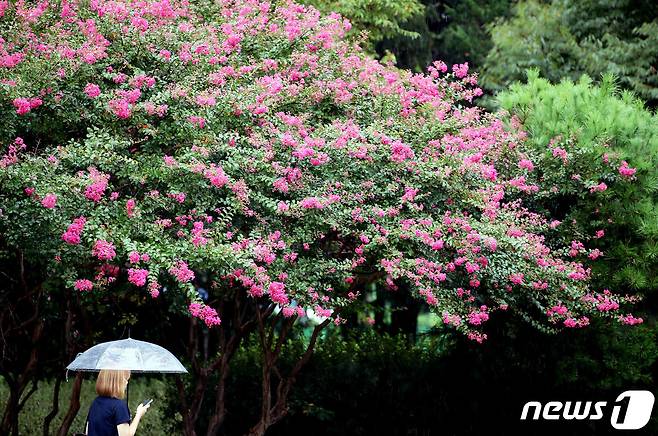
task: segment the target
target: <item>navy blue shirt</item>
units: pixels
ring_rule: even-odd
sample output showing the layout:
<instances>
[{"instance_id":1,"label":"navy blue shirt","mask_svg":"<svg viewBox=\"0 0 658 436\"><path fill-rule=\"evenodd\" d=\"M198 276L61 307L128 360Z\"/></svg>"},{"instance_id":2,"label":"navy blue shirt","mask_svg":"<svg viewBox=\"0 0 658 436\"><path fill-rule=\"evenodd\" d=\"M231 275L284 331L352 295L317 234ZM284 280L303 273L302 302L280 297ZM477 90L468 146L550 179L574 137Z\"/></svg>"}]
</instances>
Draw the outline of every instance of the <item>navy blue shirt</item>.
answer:
<instances>
[{"instance_id":1,"label":"navy blue shirt","mask_svg":"<svg viewBox=\"0 0 658 436\"><path fill-rule=\"evenodd\" d=\"M131 419L129 410L126 402L122 400L112 397L98 396L92 403L89 410L88 419L88 436L118 436L117 426L124 423L130 423Z\"/></svg>"}]
</instances>

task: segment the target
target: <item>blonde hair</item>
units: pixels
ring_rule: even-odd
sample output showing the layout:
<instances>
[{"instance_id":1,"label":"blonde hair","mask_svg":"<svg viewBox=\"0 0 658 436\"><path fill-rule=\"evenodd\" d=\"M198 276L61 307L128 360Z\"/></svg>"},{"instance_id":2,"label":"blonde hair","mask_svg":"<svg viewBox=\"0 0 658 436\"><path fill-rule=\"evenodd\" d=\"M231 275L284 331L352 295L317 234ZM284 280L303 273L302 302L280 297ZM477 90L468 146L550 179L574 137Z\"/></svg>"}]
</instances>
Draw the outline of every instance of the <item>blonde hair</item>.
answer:
<instances>
[{"instance_id":1,"label":"blonde hair","mask_svg":"<svg viewBox=\"0 0 658 436\"><path fill-rule=\"evenodd\" d=\"M125 389L127 385L127 381L130 377L130 370L119 370L101 369L97 378L96 385L96 393L100 396L115 397L113 398L123 399L125 395Z\"/></svg>"}]
</instances>

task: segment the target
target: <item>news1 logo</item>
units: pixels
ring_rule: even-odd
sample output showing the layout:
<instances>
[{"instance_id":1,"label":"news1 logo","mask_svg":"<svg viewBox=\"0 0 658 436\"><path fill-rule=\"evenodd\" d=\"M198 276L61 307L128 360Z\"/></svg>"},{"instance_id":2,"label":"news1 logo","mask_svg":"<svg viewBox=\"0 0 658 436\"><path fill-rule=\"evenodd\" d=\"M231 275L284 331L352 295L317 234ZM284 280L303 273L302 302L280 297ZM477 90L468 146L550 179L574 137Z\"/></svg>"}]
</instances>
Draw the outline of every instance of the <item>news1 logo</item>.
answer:
<instances>
[{"instance_id":1,"label":"news1 logo","mask_svg":"<svg viewBox=\"0 0 658 436\"><path fill-rule=\"evenodd\" d=\"M606 401L550 401L544 404L537 401L529 401L524 405L520 420L537 420L541 418L545 420L599 420L605 417L608 406ZM610 423L613 428L621 430L637 430L643 428L650 420L655 399L652 392L644 390L631 390L624 392L618 396L612 406L610 417Z\"/></svg>"}]
</instances>

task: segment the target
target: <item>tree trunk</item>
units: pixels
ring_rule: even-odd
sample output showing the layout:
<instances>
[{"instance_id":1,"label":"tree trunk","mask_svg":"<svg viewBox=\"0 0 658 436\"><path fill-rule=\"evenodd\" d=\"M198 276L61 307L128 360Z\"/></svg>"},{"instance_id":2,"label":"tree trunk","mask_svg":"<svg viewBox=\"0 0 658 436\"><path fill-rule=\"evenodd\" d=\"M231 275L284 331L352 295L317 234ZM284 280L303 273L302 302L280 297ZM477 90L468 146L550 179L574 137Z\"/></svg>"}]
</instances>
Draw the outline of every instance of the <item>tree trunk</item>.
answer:
<instances>
[{"instance_id":1,"label":"tree trunk","mask_svg":"<svg viewBox=\"0 0 658 436\"><path fill-rule=\"evenodd\" d=\"M208 376L207 372L203 368L197 375L196 385L192 396L192 400L188 408L188 403L186 398L184 386L180 377L177 377L176 382L178 388L179 396L182 406L183 425L184 435L187 436L196 436L195 426L204 399Z\"/></svg>"},{"instance_id":2,"label":"tree trunk","mask_svg":"<svg viewBox=\"0 0 658 436\"><path fill-rule=\"evenodd\" d=\"M206 436L214 436L218 435L219 431L225 420L226 410L225 406L226 382L228 378L229 365L228 361L231 357L226 356L222 358L222 362L220 368L220 375L216 391L215 409L213 414L210 419L207 431Z\"/></svg>"},{"instance_id":3,"label":"tree trunk","mask_svg":"<svg viewBox=\"0 0 658 436\"><path fill-rule=\"evenodd\" d=\"M57 415L59 411L59 395L62 379L61 377L57 377L54 387L53 392L52 408L49 414L44 418L43 427L43 436L50 436L50 425L53 420Z\"/></svg>"},{"instance_id":4,"label":"tree trunk","mask_svg":"<svg viewBox=\"0 0 658 436\"><path fill-rule=\"evenodd\" d=\"M10 394L3 417L2 423L0 426L0 434L10 434L18 436L18 426L19 414L26 401L36 390L36 383L33 379L37 367L38 359L38 344L43 332L43 320L39 319L34 326L31 337L31 343L29 344L32 348L29 358L21 374L13 382L9 383L10 387ZM21 398L26 388L30 382L33 382L33 389L23 398ZM34 315L38 315L37 311Z\"/></svg>"},{"instance_id":5,"label":"tree trunk","mask_svg":"<svg viewBox=\"0 0 658 436\"><path fill-rule=\"evenodd\" d=\"M271 396L271 373L272 369L269 360L269 353L267 353L263 363L262 382L261 416L257 424L250 429L247 435L250 436L263 436L271 424L270 422Z\"/></svg>"},{"instance_id":6,"label":"tree trunk","mask_svg":"<svg viewBox=\"0 0 658 436\"><path fill-rule=\"evenodd\" d=\"M68 436L70 428L80 408L80 394L83 377L82 373L78 372L75 379L72 387L71 396L69 407L61 425L58 430L57 436Z\"/></svg>"},{"instance_id":7,"label":"tree trunk","mask_svg":"<svg viewBox=\"0 0 658 436\"><path fill-rule=\"evenodd\" d=\"M283 376L276 366L276 361L280 355L284 339L294 323L294 317L285 322L277 340L273 351L274 337L271 333L268 340L265 339L264 323L259 318L259 331L261 338L263 350L262 396L261 415L258 423L249 430L246 436L263 436L269 427L277 423L287 415L288 411L287 399L301 369L308 363L313 352L320 332L328 325L331 319L327 319L315 327L305 351L287 376ZM276 391L276 398L273 406L272 404L271 379L273 370L279 380ZM269 329L274 329L275 325L271 325Z\"/></svg>"},{"instance_id":8,"label":"tree trunk","mask_svg":"<svg viewBox=\"0 0 658 436\"><path fill-rule=\"evenodd\" d=\"M18 421L18 406L20 394L18 388L14 382L9 387L9 395L3 416L2 423L0 427L0 433L7 435L11 434L13 435L17 435Z\"/></svg>"}]
</instances>

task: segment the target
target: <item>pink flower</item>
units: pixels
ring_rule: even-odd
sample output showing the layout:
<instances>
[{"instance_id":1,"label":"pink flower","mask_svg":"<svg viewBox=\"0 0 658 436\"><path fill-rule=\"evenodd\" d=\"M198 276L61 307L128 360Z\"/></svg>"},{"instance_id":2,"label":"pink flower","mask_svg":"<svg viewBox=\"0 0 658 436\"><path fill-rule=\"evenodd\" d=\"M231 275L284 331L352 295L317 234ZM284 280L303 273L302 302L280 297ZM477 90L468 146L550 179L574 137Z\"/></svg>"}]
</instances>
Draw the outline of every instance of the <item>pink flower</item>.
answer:
<instances>
[{"instance_id":1,"label":"pink flower","mask_svg":"<svg viewBox=\"0 0 658 436\"><path fill-rule=\"evenodd\" d=\"M533 171L534 167L533 163L529 160L527 159L523 159L519 161L519 167L523 169L527 169L529 171Z\"/></svg>"},{"instance_id":2,"label":"pink flower","mask_svg":"<svg viewBox=\"0 0 658 436\"><path fill-rule=\"evenodd\" d=\"M308 209L321 209L324 207L318 198L314 197L306 197L300 202L300 206L303 208Z\"/></svg>"},{"instance_id":3,"label":"pink flower","mask_svg":"<svg viewBox=\"0 0 658 436\"><path fill-rule=\"evenodd\" d=\"M169 271L179 282L184 283L192 281L196 277L193 271L189 269L187 263L181 260L176 263L176 265L170 268Z\"/></svg>"},{"instance_id":4,"label":"pink flower","mask_svg":"<svg viewBox=\"0 0 658 436\"><path fill-rule=\"evenodd\" d=\"M590 259L595 260L603 254L599 249L593 249L588 256Z\"/></svg>"},{"instance_id":5,"label":"pink flower","mask_svg":"<svg viewBox=\"0 0 658 436\"><path fill-rule=\"evenodd\" d=\"M48 193L50 194L46 194L41 203L44 207L49 208L54 208L56 204L57 200L57 196L52 193Z\"/></svg>"},{"instance_id":6,"label":"pink flower","mask_svg":"<svg viewBox=\"0 0 658 436\"><path fill-rule=\"evenodd\" d=\"M413 202L419 190L420 189L414 189L409 187L405 187L405 192L402 198L402 202L408 201L409 202Z\"/></svg>"},{"instance_id":7,"label":"pink flower","mask_svg":"<svg viewBox=\"0 0 658 436\"><path fill-rule=\"evenodd\" d=\"M597 230L595 236L597 238L602 238L605 234L604 230Z\"/></svg>"},{"instance_id":8,"label":"pink flower","mask_svg":"<svg viewBox=\"0 0 658 436\"><path fill-rule=\"evenodd\" d=\"M564 325L567 327L573 328L577 326L577 323L575 319L573 318L568 318L564 320Z\"/></svg>"},{"instance_id":9,"label":"pink flower","mask_svg":"<svg viewBox=\"0 0 658 436\"><path fill-rule=\"evenodd\" d=\"M633 168L628 167L628 163L626 161L622 161L622 163L618 170L619 172L622 176L630 178L631 177L635 174L637 170Z\"/></svg>"},{"instance_id":10,"label":"pink flower","mask_svg":"<svg viewBox=\"0 0 658 436\"><path fill-rule=\"evenodd\" d=\"M145 286L148 275L148 270L144 269L132 269L132 268L128 270L128 281L132 283L137 286Z\"/></svg>"},{"instance_id":11,"label":"pink flower","mask_svg":"<svg viewBox=\"0 0 658 436\"><path fill-rule=\"evenodd\" d=\"M567 154L566 150L563 149L558 147L556 147L552 149L552 153L554 157L559 157L564 161L562 162L567 163Z\"/></svg>"},{"instance_id":12,"label":"pink flower","mask_svg":"<svg viewBox=\"0 0 658 436\"><path fill-rule=\"evenodd\" d=\"M200 95L196 97L196 104L200 106L211 107L216 105L216 101L215 97L211 96L204 96Z\"/></svg>"},{"instance_id":13,"label":"pink flower","mask_svg":"<svg viewBox=\"0 0 658 436\"><path fill-rule=\"evenodd\" d=\"M16 113L19 115L23 115L29 113L31 109L29 99L20 97L22 98L17 98L13 100L13 104L16 109Z\"/></svg>"},{"instance_id":14,"label":"pink flower","mask_svg":"<svg viewBox=\"0 0 658 436\"><path fill-rule=\"evenodd\" d=\"M479 325L488 320L489 319L489 315L485 312L479 311L475 311L477 312L472 312L468 314L468 323L474 325Z\"/></svg>"},{"instance_id":15,"label":"pink flower","mask_svg":"<svg viewBox=\"0 0 658 436\"><path fill-rule=\"evenodd\" d=\"M632 314L628 314L625 316L620 315L618 319L622 324L633 325L644 323L642 318L635 318Z\"/></svg>"},{"instance_id":16,"label":"pink flower","mask_svg":"<svg viewBox=\"0 0 658 436\"><path fill-rule=\"evenodd\" d=\"M44 102L38 98L29 98L31 99L20 97L22 98L17 98L13 100L13 104L16 109L16 113L19 115L23 115L29 113L33 109L40 106Z\"/></svg>"},{"instance_id":17,"label":"pink flower","mask_svg":"<svg viewBox=\"0 0 658 436\"><path fill-rule=\"evenodd\" d=\"M67 243L73 245L79 244L81 240L80 235L87 220L82 216L75 219L72 224L68 225L67 231L62 234L61 239Z\"/></svg>"},{"instance_id":18,"label":"pink flower","mask_svg":"<svg viewBox=\"0 0 658 436\"><path fill-rule=\"evenodd\" d=\"M117 91L117 94L124 99L127 103L132 104L136 103L142 95L141 90L138 88L134 88L130 90L123 90Z\"/></svg>"},{"instance_id":19,"label":"pink flower","mask_svg":"<svg viewBox=\"0 0 658 436\"><path fill-rule=\"evenodd\" d=\"M496 251L497 247L497 241L496 239L492 237L489 237L484 240L484 242L485 246L491 251L493 252Z\"/></svg>"},{"instance_id":20,"label":"pink flower","mask_svg":"<svg viewBox=\"0 0 658 436\"><path fill-rule=\"evenodd\" d=\"M126 201L126 212L128 217L133 217L134 215L135 201L134 199L130 199Z\"/></svg>"},{"instance_id":21,"label":"pink flower","mask_svg":"<svg viewBox=\"0 0 658 436\"><path fill-rule=\"evenodd\" d=\"M497 171L493 165L482 165L481 170L483 177L488 180L492 181L496 181L497 177Z\"/></svg>"},{"instance_id":22,"label":"pink flower","mask_svg":"<svg viewBox=\"0 0 658 436\"><path fill-rule=\"evenodd\" d=\"M130 263L138 263L140 260L140 256L138 252L137 251L133 251L128 255Z\"/></svg>"},{"instance_id":23,"label":"pink flower","mask_svg":"<svg viewBox=\"0 0 658 436\"><path fill-rule=\"evenodd\" d=\"M204 172L205 177L210 181L212 185L219 188L225 186L229 181L229 179L222 168L213 166L212 168Z\"/></svg>"},{"instance_id":24,"label":"pink flower","mask_svg":"<svg viewBox=\"0 0 658 436\"><path fill-rule=\"evenodd\" d=\"M399 141L396 141L391 144L391 153L390 160L400 163L406 161L404 160L413 159L415 155L411 147Z\"/></svg>"},{"instance_id":25,"label":"pink flower","mask_svg":"<svg viewBox=\"0 0 658 436\"><path fill-rule=\"evenodd\" d=\"M457 78L461 78L465 77L468 73L469 68L468 63L469 62L466 62L462 64L455 64L452 66L452 70Z\"/></svg>"},{"instance_id":26,"label":"pink flower","mask_svg":"<svg viewBox=\"0 0 658 436\"><path fill-rule=\"evenodd\" d=\"M317 305L314 307L314 311L317 316L322 317L327 317L331 316L332 310L330 309L325 309L318 305Z\"/></svg>"},{"instance_id":27,"label":"pink flower","mask_svg":"<svg viewBox=\"0 0 658 436\"><path fill-rule=\"evenodd\" d=\"M449 325L458 326L460 325L462 321L461 317L462 316L449 314L448 312L443 312L443 316L442 319L444 323Z\"/></svg>"},{"instance_id":28,"label":"pink flower","mask_svg":"<svg viewBox=\"0 0 658 436\"><path fill-rule=\"evenodd\" d=\"M523 282L524 274L522 273L513 273L515 274L510 274L509 278L512 283L517 284L522 284Z\"/></svg>"},{"instance_id":29,"label":"pink flower","mask_svg":"<svg viewBox=\"0 0 658 436\"><path fill-rule=\"evenodd\" d=\"M587 325L589 325L589 319L586 317L581 317L581 318L577 320L573 318L568 318L563 321L563 324L567 327L572 328L579 327L583 327Z\"/></svg>"},{"instance_id":30,"label":"pink flower","mask_svg":"<svg viewBox=\"0 0 658 436\"><path fill-rule=\"evenodd\" d=\"M115 249L114 245L110 242L103 240L97 240L92 251L92 255L96 257L101 260L109 260L113 259L116 255Z\"/></svg>"},{"instance_id":31,"label":"pink flower","mask_svg":"<svg viewBox=\"0 0 658 436\"><path fill-rule=\"evenodd\" d=\"M281 282L271 282L269 288L269 292L270 298L273 302L277 303L282 306L289 304L289 300L284 290L285 284Z\"/></svg>"},{"instance_id":32,"label":"pink flower","mask_svg":"<svg viewBox=\"0 0 658 436\"><path fill-rule=\"evenodd\" d=\"M595 185L590 188L590 192L598 192L596 191L602 192L606 190L607 189L607 185L603 182L602 182L597 185Z\"/></svg>"},{"instance_id":33,"label":"pink flower","mask_svg":"<svg viewBox=\"0 0 658 436\"><path fill-rule=\"evenodd\" d=\"M80 279L75 281L74 288L79 291L91 291L93 288L93 284L90 280L86 279Z\"/></svg>"},{"instance_id":34,"label":"pink flower","mask_svg":"<svg viewBox=\"0 0 658 436\"><path fill-rule=\"evenodd\" d=\"M216 311L212 308L201 303L194 302L189 305L188 309L191 315L200 319L204 321L207 326L210 327L221 324L221 320L218 315Z\"/></svg>"},{"instance_id":35,"label":"pink flower","mask_svg":"<svg viewBox=\"0 0 658 436\"><path fill-rule=\"evenodd\" d=\"M131 115L131 106L129 102L125 99L113 99L115 100L110 100L108 104L112 112L118 117L122 119L128 119Z\"/></svg>"},{"instance_id":36,"label":"pink flower","mask_svg":"<svg viewBox=\"0 0 658 436\"><path fill-rule=\"evenodd\" d=\"M273 182L273 188L277 191L284 193L288 193L289 189L289 185L286 178L285 177L281 177Z\"/></svg>"},{"instance_id":37,"label":"pink flower","mask_svg":"<svg viewBox=\"0 0 658 436\"><path fill-rule=\"evenodd\" d=\"M160 291L160 287L157 281L150 281L148 285L148 290L152 298L157 298L159 295Z\"/></svg>"},{"instance_id":38,"label":"pink flower","mask_svg":"<svg viewBox=\"0 0 658 436\"><path fill-rule=\"evenodd\" d=\"M471 340L481 343L483 342L487 339L487 335L482 333L476 332L469 332L467 335L468 339Z\"/></svg>"},{"instance_id":39,"label":"pink flower","mask_svg":"<svg viewBox=\"0 0 658 436\"><path fill-rule=\"evenodd\" d=\"M85 94L90 98L94 98L99 96L101 92L99 86L95 84L89 83L88 82L84 89Z\"/></svg>"},{"instance_id":40,"label":"pink flower","mask_svg":"<svg viewBox=\"0 0 658 436\"><path fill-rule=\"evenodd\" d=\"M197 116L189 116L187 119L191 124L196 125L200 128L204 128L206 122L205 118Z\"/></svg>"},{"instance_id":41,"label":"pink flower","mask_svg":"<svg viewBox=\"0 0 658 436\"><path fill-rule=\"evenodd\" d=\"M554 306L547 310L547 314L548 316L552 316L555 314L562 315L566 315L568 311L567 307L564 306L560 304Z\"/></svg>"},{"instance_id":42,"label":"pink flower","mask_svg":"<svg viewBox=\"0 0 658 436\"><path fill-rule=\"evenodd\" d=\"M597 310L602 311L608 311L615 310L619 309L619 305L616 301L605 298L605 299L596 305Z\"/></svg>"},{"instance_id":43,"label":"pink flower","mask_svg":"<svg viewBox=\"0 0 658 436\"><path fill-rule=\"evenodd\" d=\"M87 186L85 190L85 197L90 200L97 202L101 200L108 183L108 177L104 175L96 173L92 173L93 183Z\"/></svg>"}]
</instances>

